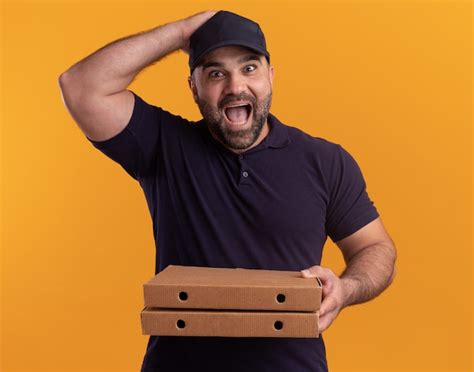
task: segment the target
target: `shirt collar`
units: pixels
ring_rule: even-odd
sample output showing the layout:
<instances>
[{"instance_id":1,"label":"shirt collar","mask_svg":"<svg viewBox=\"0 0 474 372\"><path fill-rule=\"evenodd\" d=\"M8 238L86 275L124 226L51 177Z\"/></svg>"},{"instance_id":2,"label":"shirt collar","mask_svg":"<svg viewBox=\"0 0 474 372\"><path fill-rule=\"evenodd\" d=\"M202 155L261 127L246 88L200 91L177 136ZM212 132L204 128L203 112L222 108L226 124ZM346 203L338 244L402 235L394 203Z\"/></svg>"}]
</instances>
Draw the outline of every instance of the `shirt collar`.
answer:
<instances>
[{"instance_id":1,"label":"shirt collar","mask_svg":"<svg viewBox=\"0 0 474 372\"><path fill-rule=\"evenodd\" d=\"M269 112L267 119L269 126L270 131L268 135L264 139L262 142L267 147L277 148L286 147L290 142L288 131L288 127L282 123L280 121L277 117L270 113Z\"/></svg>"}]
</instances>

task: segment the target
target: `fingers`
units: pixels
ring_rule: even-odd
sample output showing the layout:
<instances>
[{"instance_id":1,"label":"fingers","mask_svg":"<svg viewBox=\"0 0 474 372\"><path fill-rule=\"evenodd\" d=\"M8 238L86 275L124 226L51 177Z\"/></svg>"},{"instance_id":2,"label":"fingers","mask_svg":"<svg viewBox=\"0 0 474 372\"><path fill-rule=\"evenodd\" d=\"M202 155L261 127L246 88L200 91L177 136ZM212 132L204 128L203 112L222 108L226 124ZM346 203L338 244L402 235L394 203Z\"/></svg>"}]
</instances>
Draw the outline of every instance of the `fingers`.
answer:
<instances>
[{"instance_id":1,"label":"fingers","mask_svg":"<svg viewBox=\"0 0 474 372\"><path fill-rule=\"evenodd\" d=\"M208 20L219 11L214 10L206 11L200 12L178 21L180 26L182 29L183 37L185 41L188 41L191 35Z\"/></svg>"},{"instance_id":2,"label":"fingers","mask_svg":"<svg viewBox=\"0 0 474 372\"><path fill-rule=\"evenodd\" d=\"M337 316L337 312L335 310L324 315L320 315L319 318L319 323L318 325L319 333L321 333L323 332L330 326Z\"/></svg>"},{"instance_id":3,"label":"fingers","mask_svg":"<svg viewBox=\"0 0 474 372\"><path fill-rule=\"evenodd\" d=\"M316 265L301 271L302 277L307 278L312 278L319 277L322 283L322 300L319 312L319 325L320 333L327 329L337 316L341 308L341 303L340 278L329 269Z\"/></svg>"},{"instance_id":4,"label":"fingers","mask_svg":"<svg viewBox=\"0 0 474 372\"><path fill-rule=\"evenodd\" d=\"M315 278L321 272L323 268L320 266L316 265L301 271L302 276L306 278Z\"/></svg>"},{"instance_id":5,"label":"fingers","mask_svg":"<svg viewBox=\"0 0 474 372\"><path fill-rule=\"evenodd\" d=\"M322 316L338 309L338 304L335 296L332 295L332 291L330 294L323 298L323 300L320 307L320 316Z\"/></svg>"},{"instance_id":6,"label":"fingers","mask_svg":"<svg viewBox=\"0 0 474 372\"><path fill-rule=\"evenodd\" d=\"M338 277L329 269L321 267L316 265L308 269L301 271L303 278L314 278L318 277L321 281L323 285L322 291L323 298L329 295L332 291L334 286L334 282Z\"/></svg>"},{"instance_id":7,"label":"fingers","mask_svg":"<svg viewBox=\"0 0 474 372\"><path fill-rule=\"evenodd\" d=\"M340 311L340 307L337 301L337 297L334 291L327 296L323 299L319 312L319 332L321 333L325 331L332 323L336 318Z\"/></svg>"},{"instance_id":8,"label":"fingers","mask_svg":"<svg viewBox=\"0 0 474 372\"><path fill-rule=\"evenodd\" d=\"M302 277L308 278L312 278L319 277L323 282L328 280L335 275L330 269L322 267L318 265L316 265L301 271Z\"/></svg>"},{"instance_id":9,"label":"fingers","mask_svg":"<svg viewBox=\"0 0 474 372\"><path fill-rule=\"evenodd\" d=\"M322 283L322 300L319 312L319 333L324 332L329 327L339 314L342 306L342 294L341 279L330 269L316 265L301 271L302 278L314 278L318 277Z\"/></svg>"},{"instance_id":10,"label":"fingers","mask_svg":"<svg viewBox=\"0 0 474 372\"><path fill-rule=\"evenodd\" d=\"M328 268L324 268L318 265L316 265L301 271L303 277L308 278L314 278L318 277L321 281L323 286L322 287L322 294L323 300L329 296L333 290L335 281L339 278Z\"/></svg>"}]
</instances>

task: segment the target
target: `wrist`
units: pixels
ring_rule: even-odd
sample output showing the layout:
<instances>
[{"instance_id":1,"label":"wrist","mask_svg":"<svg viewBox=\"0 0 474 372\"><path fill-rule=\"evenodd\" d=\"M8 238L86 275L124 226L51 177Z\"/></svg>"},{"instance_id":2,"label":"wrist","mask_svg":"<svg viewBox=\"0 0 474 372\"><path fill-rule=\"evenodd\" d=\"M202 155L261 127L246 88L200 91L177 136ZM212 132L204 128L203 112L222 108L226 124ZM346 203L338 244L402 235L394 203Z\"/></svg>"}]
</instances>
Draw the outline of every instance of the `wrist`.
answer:
<instances>
[{"instance_id":1,"label":"wrist","mask_svg":"<svg viewBox=\"0 0 474 372\"><path fill-rule=\"evenodd\" d=\"M174 31L177 37L177 43L178 49L182 49L186 44L187 39L186 36L186 19L182 19L182 20L177 21L172 24L175 30L176 31Z\"/></svg>"},{"instance_id":2,"label":"wrist","mask_svg":"<svg viewBox=\"0 0 474 372\"><path fill-rule=\"evenodd\" d=\"M342 308L346 307L355 303L354 299L356 296L358 283L357 279L352 278L348 277L341 277L340 280L341 280L343 299Z\"/></svg>"}]
</instances>

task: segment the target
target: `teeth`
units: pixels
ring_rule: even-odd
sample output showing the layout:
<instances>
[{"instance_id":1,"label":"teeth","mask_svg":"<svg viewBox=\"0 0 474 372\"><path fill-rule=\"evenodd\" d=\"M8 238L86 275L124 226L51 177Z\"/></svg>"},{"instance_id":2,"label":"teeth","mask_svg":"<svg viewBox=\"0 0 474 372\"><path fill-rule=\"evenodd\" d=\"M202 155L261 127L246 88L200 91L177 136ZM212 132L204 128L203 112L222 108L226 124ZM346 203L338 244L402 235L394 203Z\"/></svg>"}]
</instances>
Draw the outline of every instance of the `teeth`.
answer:
<instances>
[{"instance_id":1,"label":"teeth","mask_svg":"<svg viewBox=\"0 0 474 372\"><path fill-rule=\"evenodd\" d=\"M230 121L228 117L227 116L226 110L229 108L240 107L248 106L249 108L246 110L248 114L247 120L249 120L250 114L251 116L252 108L252 107L250 103L242 103L244 104L240 104L231 106L225 106L223 112L224 110L224 115L225 115L228 121ZM245 122L241 122L240 124L244 123Z\"/></svg>"},{"instance_id":2,"label":"teeth","mask_svg":"<svg viewBox=\"0 0 474 372\"><path fill-rule=\"evenodd\" d=\"M250 105L247 103L243 103L245 104L241 104L232 106L226 106L226 108L238 107Z\"/></svg>"}]
</instances>

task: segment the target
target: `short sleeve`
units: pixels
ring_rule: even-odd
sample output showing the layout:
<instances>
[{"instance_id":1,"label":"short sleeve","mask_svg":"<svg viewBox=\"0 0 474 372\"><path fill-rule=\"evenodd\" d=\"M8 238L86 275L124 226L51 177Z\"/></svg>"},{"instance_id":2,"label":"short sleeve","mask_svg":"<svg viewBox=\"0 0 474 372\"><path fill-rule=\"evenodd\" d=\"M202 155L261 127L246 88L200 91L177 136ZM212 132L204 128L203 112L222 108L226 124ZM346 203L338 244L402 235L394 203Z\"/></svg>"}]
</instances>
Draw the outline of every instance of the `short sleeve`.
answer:
<instances>
[{"instance_id":1,"label":"short sleeve","mask_svg":"<svg viewBox=\"0 0 474 372\"><path fill-rule=\"evenodd\" d=\"M326 218L326 232L334 243L354 233L378 217L379 215L376 208L367 193L365 180L357 163L353 157L340 145L336 145L336 152L332 162L329 178L329 203Z\"/></svg>"},{"instance_id":2,"label":"short sleeve","mask_svg":"<svg viewBox=\"0 0 474 372\"><path fill-rule=\"evenodd\" d=\"M146 102L133 92L135 98L133 111L128 124L122 131L113 137L103 141L95 141L85 136L92 144L95 147L107 156L122 166L130 176L137 180L142 177L155 167L157 148L159 142L161 127L160 123L162 120L161 109Z\"/></svg>"}]
</instances>

